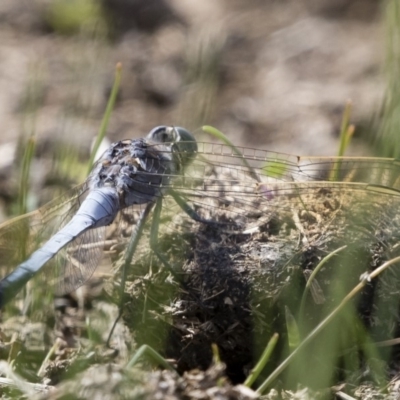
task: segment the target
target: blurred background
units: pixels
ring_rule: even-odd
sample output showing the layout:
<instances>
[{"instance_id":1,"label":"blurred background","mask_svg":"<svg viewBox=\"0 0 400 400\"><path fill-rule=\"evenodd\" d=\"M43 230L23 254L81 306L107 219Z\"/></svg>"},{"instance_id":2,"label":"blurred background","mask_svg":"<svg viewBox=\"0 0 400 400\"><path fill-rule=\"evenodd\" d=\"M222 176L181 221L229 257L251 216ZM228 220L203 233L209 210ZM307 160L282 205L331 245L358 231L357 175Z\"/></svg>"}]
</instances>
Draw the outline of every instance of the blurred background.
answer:
<instances>
[{"instance_id":1,"label":"blurred background","mask_svg":"<svg viewBox=\"0 0 400 400\"><path fill-rule=\"evenodd\" d=\"M92 141L98 131L113 82L116 62L122 62L122 82L107 134L109 141L143 136L153 127L161 124L186 126L201 137L200 127L205 124L213 125L224 132L234 143L301 155L337 155L340 126L346 101L351 99L353 105L351 121L357 127L347 155L378 155L397 156L396 139L389 139L386 151L377 138L397 131L398 77L399 0L206 0L198 1L182 0L0 0L0 178L1 220L14 211L9 206L18 195L18 173L25 142L34 135L36 146L30 170L30 198L28 209L34 208L53 197L53 190L47 191L48 186L60 186L62 191L85 178L78 166L88 160Z\"/></svg>"}]
</instances>

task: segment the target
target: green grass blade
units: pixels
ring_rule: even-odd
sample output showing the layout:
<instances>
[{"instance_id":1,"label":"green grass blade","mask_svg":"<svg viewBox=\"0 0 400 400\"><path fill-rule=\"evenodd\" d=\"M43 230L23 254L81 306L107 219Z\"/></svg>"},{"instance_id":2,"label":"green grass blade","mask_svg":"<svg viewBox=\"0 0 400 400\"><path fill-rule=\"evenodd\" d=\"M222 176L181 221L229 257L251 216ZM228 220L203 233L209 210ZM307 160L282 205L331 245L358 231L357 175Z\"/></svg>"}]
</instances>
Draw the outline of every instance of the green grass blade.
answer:
<instances>
[{"instance_id":1,"label":"green grass blade","mask_svg":"<svg viewBox=\"0 0 400 400\"><path fill-rule=\"evenodd\" d=\"M382 2L382 12L385 35L385 62L384 66L385 90L381 106L376 112L374 117L372 126L369 133L374 152L383 157L391 157L400 158L400 152L399 130L400 124L400 83L398 78L400 73L400 54L399 50L400 30L400 5L399 0L386 0Z\"/></svg>"},{"instance_id":2,"label":"green grass blade","mask_svg":"<svg viewBox=\"0 0 400 400\"><path fill-rule=\"evenodd\" d=\"M115 104L120 84L121 80L122 68L122 63L117 63L116 67L114 83L112 89L107 105L101 124L99 130L96 140L91 153L88 165L88 174L91 169L96 155L101 143L105 136L108 126L110 116Z\"/></svg>"},{"instance_id":3,"label":"green grass blade","mask_svg":"<svg viewBox=\"0 0 400 400\"><path fill-rule=\"evenodd\" d=\"M239 156L244 166L248 169L249 173L253 179L260 183L260 179L241 152L227 137L225 137L227 136L217 129L211 126L206 125L206 126L201 127L204 132L209 134L215 137L226 144L232 149L235 154Z\"/></svg>"},{"instance_id":4,"label":"green grass blade","mask_svg":"<svg viewBox=\"0 0 400 400\"><path fill-rule=\"evenodd\" d=\"M171 371L176 372L174 368L156 351L151 347L147 345L142 345L136 352L124 369L128 369L132 367L139 362L140 359L144 356L148 357L158 364Z\"/></svg>"},{"instance_id":5,"label":"green grass blade","mask_svg":"<svg viewBox=\"0 0 400 400\"><path fill-rule=\"evenodd\" d=\"M211 347L212 347L213 361L214 364L216 365L221 363L221 360L218 347L217 344L213 343Z\"/></svg>"},{"instance_id":6,"label":"green grass blade","mask_svg":"<svg viewBox=\"0 0 400 400\"><path fill-rule=\"evenodd\" d=\"M349 99L346 103L342 118L341 124L340 139L339 149L338 156L340 157L344 156L344 155L349 143L348 136L349 123L352 109L352 103Z\"/></svg>"},{"instance_id":7,"label":"green grass blade","mask_svg":"<svg viewBox=\"0 0 400 400\"><path fill-rule=\"evenodd\" d=\"M384 263L373 271L373 272L365 274L362 279L344 298L337 307L322 320L309 334L293 352L277 367L259 387L256 391L261 394L265 392L280 374L285 370L304 347L308 345L340 312L366 285L369 282L380 274L394 264L400 263L400 255Z\"/></svg>"},{"instance_id":8,"label":"green grass blade","mask_svg":"<svg viewBox=\"0 0 400 400\"><path fill-rule=\"evenodd\" d=\"M18 211L20 215L27 213L27 200L29 188L29 181L31 165L33 157L35 153L36 145L36 140L33 134L29 138L26 145L22 161L22 167L20 179L19 190L19 203L18 201L19 210Z\"/></svg>"},{"instance_id":9,"label":"green grass blade","mask_svg":"<svg viewBox=\"0 0 400 400\"><path fill-rule=\"evenodd\" d=\"M355 129L354 125L349 125L350 117L351 115L352 103L349 99L345 106L342 118L340 136L340 142L339 146L338 157L343 157L347 148L349 147L350 141ZM339 158L334 164L330 173L329 180L332 181L338 181L340 177L339 176L339 172L341 168L341 161Z\"/></svg>"},{"instance_id":10,"label":"green grass blade","mask_svg":"<svg viewBox=\"0 0 400 400\"><path fill-rule=\"evenodd\" d=\"M277 160L268 160L262 168L262 172L265 176L277 179L282 178L287 172L287 170L288 166L281 161Z\"/></svg>"},{"instance_id":11,"label":"green grass blade","mask_svg":"<svg viewBox=\"0 0 400 400\"><path fill-rule=\"evenodd\" d=\"M248 377L244 383L245 386L250 387L256 380L262 371L269 360L273 351L275 348L278 341L279 337L278 333L274 333L264 350L259 360L255 366L250 373Z\"/></svg>"},{"instance_id":12,"label":"green grass blade","mask_svg":"<svg viewBox=\"0 0 400 400\"><path fill-rule=\"evenodd\" d=\"M314 280L316 276L321 269L326 263L327 262L338 253L343 250L348 246L345 245L333 251L323 258L315 268L308 279L306 285L305 289L303 293L300 308L299 315L301 320L303 318L305 309L305 303L308 293L310 290L312 283Z\"/></svg>"},{"instance_id":13,"label":"green grass blade","mask_svg":"<svg viewBox=\"0 0 400 400\"><path fill-rule=\"evenodd\" d=\"M285 313L286 325L288 336L288 344L289 348L291 351L298 347L300 343L300 334L298 326L296 321L293 315L287 306L285 306Z\"/></svg>"}]
</instances>

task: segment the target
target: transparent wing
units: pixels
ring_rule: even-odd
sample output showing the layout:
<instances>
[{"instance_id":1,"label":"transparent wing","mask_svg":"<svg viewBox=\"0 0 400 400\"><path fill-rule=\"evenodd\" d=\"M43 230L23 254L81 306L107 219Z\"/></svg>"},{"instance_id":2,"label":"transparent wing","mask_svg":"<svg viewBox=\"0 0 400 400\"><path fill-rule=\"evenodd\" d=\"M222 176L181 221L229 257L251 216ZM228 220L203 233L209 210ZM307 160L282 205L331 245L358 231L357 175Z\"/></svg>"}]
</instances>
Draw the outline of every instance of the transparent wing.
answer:
<instances>
[{"instance_id":1,"label":"transparent wing","mask_svg":"<svg viewBox=\"0 0 400 400\"><path fill-rule=\"evenodd\" d=\"M248 231L264 222L279 210L290 210L295 206L306 211L311 208L310 204L318 200L321 204L347 196L354 199L355 204L361 207L365 204L375 204L381 207L390 202L398 203L400 194L400 164L398 160L385 158L321 157L303 157L247 148L238 148L238 152L225 145L198 143L198 155L182 176L170 177L169 182L201 217L208 219L218 219L223 222L228 222L240 229Z\"/></svg>"},{"instance_id":2,"label":"transparent wing","mask_svg":"<svg viewBox=\"0 0 400 400\"><path fill-rule=\"evenodd\" d=\"M194 170L200 175L205 175L207 162L215 166L215 172L228 170L239 179L245 178L262 181L293 181L297 182L308 181L326 181L359 182L382 185L396 189L400 189L400 161L392 158L356 157L311 157L299 156L242 147L237 148L238 153L229 146L205 143L198 143L199 155L192 165Z\"/></svg>"},{"instance_id":3,"label":"transparent wing","mask_svg":"<svg viewBox=\"0 0 400 400\"><path fill-rule=\"evenodd\" d=\"M353 199L358 206L365 204L375 204L381 207L391 203L399 203L400 177L400 163L394 159L372 158L334 158L302 157L248 148L233 149L227 145L197 143L198 155L183 174L171 175L164 180L162 189L158 195L167 194L170 187L177 191L202 218L223 222L243 231L249 232L269 219L278 210L292 210L294 206L306 211L313 210L316 202L325 207L330 207L329 203L346 196ZM87 194L88 186L83 184L34 212L0 225L0 262L2 276L6 275L68 222L76 212ZM88 231L69 244L47 268L51 273L58 292L67 292L79 286L91 276L101 259L105 237L104 227ZM113 236L117 244L126 243L118 238L130 231L137 221L140 207L132 207L122 211ZM169 195L165 197L165 220L177 219L180 224L182 212ZM187 160L187 155L174 154L176 159ZM143 186L143 176L139 183Z\"/></svg>"},{"instance_id":4,"label":"transparent wing","mask_svg":"<svg viewBox=\"0 0 400 400\"><path fill-rule=\"evenodd\" d=\"M63 195L35 211L8 221L0 225L0 261L1 275L5 276L13 270L46 242L61 228L69 222L78 209L87 194L88 188L86 182L72 189ZM69 276L69 280L75 288L83 273L77 273L77 259L81 265L86 264L90 266L98 259L101 252L100 246L89 246L89 250L84 250L89 241L98 240L99 235L94 232L89 232L68 245L48 266L45 275L48 281L60 280L55 276ZM90 267L84 271L84 278L94 271Z\"/></svg>"},{"instance_id":5,"label":"transparent wing","mask_svg":"<svg viewBox=\"0 0 400 400\"><path fill-rule=\"evenodd\" d=\"M100 262L103 256L103 250L106 233L105 227L101 227L86 231L63 249L59 253L53 262L46 266L46 270L54 269L55 273L55 281L53 285L56 291L59 295L68 293L76 289L85 283L93 274ZM53 268L53 263L55 268Z\"/></svg>"},{"instance_id":6,"label":"transparent wing","mask_svg":"<svg viewBox=\"0 0 400 400\"><path fill-rule=\"evenodd\" d=\"M45 266L45 273L40 275L50 276L54 277L51 283L58 295L69 293L84 284L93 274L101 262L104 252L105 243L107 240L107 246L111 252L123 253L127 242L140 215L143 205L135 205L124 209L119 212L113 224L108 227L101 227L88 230L78 237L59 252L57 256ZM46 278L48 284L50 279Z\"/></svg>"}]
</instances>

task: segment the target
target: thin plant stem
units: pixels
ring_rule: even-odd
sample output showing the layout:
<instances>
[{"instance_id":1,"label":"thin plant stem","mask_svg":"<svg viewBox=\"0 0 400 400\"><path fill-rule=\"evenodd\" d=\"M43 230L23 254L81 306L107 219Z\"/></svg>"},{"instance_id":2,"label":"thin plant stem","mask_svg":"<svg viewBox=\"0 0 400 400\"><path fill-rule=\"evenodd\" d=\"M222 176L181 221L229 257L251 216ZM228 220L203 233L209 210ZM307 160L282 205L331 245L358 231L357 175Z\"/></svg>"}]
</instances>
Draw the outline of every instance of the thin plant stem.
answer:
<instances>
[{"instance_id":1,"label":"thin plant stem","mask_svg":"<svg viewBox=\"0 0 400 400\"><path fill-rule=\"evenodd\" d=\"M315 268L308 279L302 296L300 308L299 312L300 320L304 315L305 303L308 293L315 278L318 273L325 264L334 256L338 253L343 250L348 246L346 245L343 246L333 251L323 258Z\"/></svg>"},{"instance_id":2,"label":"thin plant stem","mask_svg":"<svg viewBox=\"0 0 400 400\"><path fill-rule=\"evenodd\" d=\"M147 345L142 345L136 352L124 369L128 369L132 367L139 362L140 358L144 356L146 356L152 359L157 363L165 368L170 370L176 373L176 370L155 350L151 347Z\"/></svg>"},{"instance_id":3,"label":"thin plant stem","mask_svg":"<svg viewBox=\"0 0 400 400\"><path fill-rule=\"evenodd\" d=\"M31 135L28 139L25 149L22 161L22 168L20 182L19 207L19 215L25 214L27 211L27 200L29 184L29 177L31 166L32 160L35 153L36 145L36 139L34 135Z\"/></svg>"},{"instance_id":4,"label":"thin plant stem","mask_svg":"<svg viewBox=\"0 0 400 400\"><path fill-rule=\"evenodd\" d=\"M107 130L110 117L111 113L114 108L121 80L122 70L122 65L120 62L116 64L115 76L113 85L112 89L106 108L105 112L103 116L96 140L91 153L88 165L88 174L92 167L95 157L103 139L104 139Z\"/></svg>"},{"instance_id":5,"label":"thin plant stem","mask_svg":"<svg viewBox=\"0 0 400 400\"><path fill-rule=\"evenodd\" d=\"M276 368L260 386L256 391L261 394L265 392L266 390L272 383L289 365L295 357L299 354L301 350L311 342L341 311L365 286L369 282L380 274L392 265L400 262L400 255L386 262L370 273L366 273L362 276L362 280L350 291L336 308L322 321L317 325L314 329L288 357Z\"/></svg>"},{"instance_id":6,"label":"thin plant stem","mask_svg":"<svg viewBox=\"0 0 400 400\"><path fill-rule=\"evenodd\" d=\"M332 168L330 172L329 179L331 181L337 181L340 179L339 174L341 166L341 157L343 157L346 150L350 142L350 140L353 134L355 129L353 125L349 126L349 122L351 114L352 104L351 100L348 100L346 103L342 118L340 134L340 140L338 154L338 160L334 163Z\"/></svg>"},{"instance_id":7,"label":"thin plant stem","mask_svg":"<svg viewBox=\"0 0 400 400\"><path fill-rule=\"evenodd\" d=\"M233 151L236 155L238 155L244 165L248 170L252 178L256 180L258 182L260 182L260 179L258 175L247 161L240 150L228 139L224 133L215 128L211 126L205 126L201 127L204 132L209 134L215 137L223 142L229 146Z\"/></svg>"},{"instance_id":8,"label":"thin plant stem","mask_svg":"<svg viewBox=\"0 0 400 400\"><path fill-rule=\"evenodd\" d=\"M250 387L256 380L264 368L266 364L269 360L272 353L275 348L279 338L279 333L274 333L264 350L259 360L255 366L251 371L249 375L244 383L245 386Z\"/></svg>"},{"instance_id":9,"label":"thin plant stem","mask_svg":"<svg viewBox=\"0 0 400 400\"><path fill-rule=\"evenodd\" d=\"M341 124L340 139L339 149L338 156L340 157L344 156L346 150L349 144L349 140L348 136L349 132L349 124L352 108L352 101L349 99L346 103L342 118ZM352 130L353 132L354 130L354 125Z\"/></svg>"}]
</instances>

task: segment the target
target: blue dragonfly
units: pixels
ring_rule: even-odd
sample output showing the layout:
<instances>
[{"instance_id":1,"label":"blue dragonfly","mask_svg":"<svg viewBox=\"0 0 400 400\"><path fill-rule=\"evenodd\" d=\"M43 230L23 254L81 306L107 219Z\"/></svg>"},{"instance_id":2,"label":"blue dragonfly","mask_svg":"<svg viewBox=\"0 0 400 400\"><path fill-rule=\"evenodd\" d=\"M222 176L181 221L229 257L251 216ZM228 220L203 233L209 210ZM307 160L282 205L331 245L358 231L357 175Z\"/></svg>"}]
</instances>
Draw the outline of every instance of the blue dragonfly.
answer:
<instances>
[{"instance_id":1,"label":"blue dragonfly","mask_svg":"<svg viewBox=\"0 0 400 400\"><path fill-rule=\"evenodd\" d=\"M391 158L347 157L302 157L258 149L240 148L225 144L198 142L188 130L178 127L160 126L155 128L144 138L113 143L95 165L86 181L36 211L16 218L0 225L0 269L5 277L0 282L0 306L5 306L44 266L55 278L51 281L57 293L68 293L82 285L91 277L101 260L106 238L106 227L119 219L120 215L136 210L138 214L126 256L128 260L133 256L146 221L152 212L151 248L166 266L174 270L157 248L158 226L163 209L171 210L173 202L190 218L200 223L214 224L216 229L233 229L251 235L278 210L291 209L295 203L305 208L317 198L349 196L361 207L365 204L375 204L381 207L390 202L400 202L400 162Z\"/></svg>"},{"instance_id":2,"label":"blue dragonfly","mask_svg":"<svg viewBox=\"0 0 400 400\"><path fill-rule=\"evenodd\" d=\"M7 222L0 227L1 251L4 265L17 262L31 252L27 259L0 281L0 306L4 305L18 293L45 265L65 248L56 265L60 272L56 285L58 293L67 293L82 285L93 273L101 259L105 237L105 227L113 222L120 211L132 207L145 207L142 212L141 221L145 219L158 199L162 197L170 185L170 181L175 176L181 174L183 169L195 155L197 150L196 142L191 134L183 128L161 126L154 129L143 139L120 141L112 144L94 166L87 180L61 197L49 203L38 210ZM29 250L26 249L25 243L29 243Z\"/></svg>"}]
</instances>

